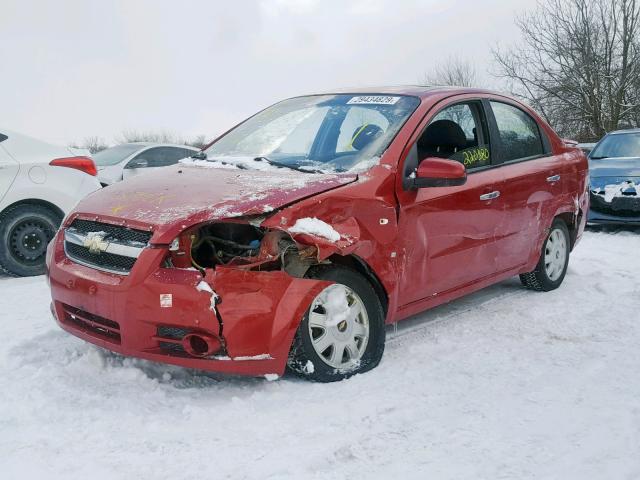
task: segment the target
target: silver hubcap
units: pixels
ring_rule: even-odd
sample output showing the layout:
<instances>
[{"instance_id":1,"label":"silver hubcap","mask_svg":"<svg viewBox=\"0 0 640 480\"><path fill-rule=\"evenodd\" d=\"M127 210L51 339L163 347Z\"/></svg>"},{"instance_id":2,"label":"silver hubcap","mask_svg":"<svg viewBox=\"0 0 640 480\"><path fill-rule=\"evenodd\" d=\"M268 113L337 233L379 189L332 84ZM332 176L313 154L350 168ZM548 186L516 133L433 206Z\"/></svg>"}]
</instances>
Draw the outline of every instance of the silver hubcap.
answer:
<instances>
[{"instance_id":1,"label":"silver hubcap","mask_svg":"<svg viewBox=\"0 0 640 480\"><path fill-rule=\"evenodd\" d=\"M309 316L309 333L314 350L323 361L330 366L339 369L347 369L357 366L366 349L369 337L369 321L366 309L360 297L352 290L345 285L334 284L322 291L314 300L311 306Z\"/></svg>"},{"instance_id":2,"label":"silver hubcap","mask_svg":"<svg viewBox=\"0 0 640 480\"><path fill-rule=\"evenodd\" d=\"M561 276L564 271L567 253L566 239L564 233L559 229L555 229L550 233L545 246L545 270L547 275L550 280L555 281Z\"/></svg>"}]
</instances>

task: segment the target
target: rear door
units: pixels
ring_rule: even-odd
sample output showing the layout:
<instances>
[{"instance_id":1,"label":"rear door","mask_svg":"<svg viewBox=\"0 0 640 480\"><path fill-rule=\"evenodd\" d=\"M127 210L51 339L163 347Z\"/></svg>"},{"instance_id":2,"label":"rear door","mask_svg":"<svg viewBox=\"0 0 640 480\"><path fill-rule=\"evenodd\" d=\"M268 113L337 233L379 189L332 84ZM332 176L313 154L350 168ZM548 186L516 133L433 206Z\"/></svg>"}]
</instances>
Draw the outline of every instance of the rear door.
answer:
<instances>
[{"instance_id":1,"label":"rear door","mask_svg":"<svg viewBox=\"0 0 640 480\"><path fill-rule=\"evenodd\" d=\"M467 171L467 183L461 186L424 188L412 191L404 190L397 192L400 204L399 227L407 262L400 278L400 304L405 305L451 291L493 275L496 269L495 259L496 253L494 242L497 227L503 222L504 211L502 198L499 189L500 179L491 167L491 148L483 105L479 100L460 101L447 104L428 120L405 161L405 165L410 164L412 155L416 157L415 164L425 157L437 157L453 159L465 164ZM450 139L429 138L432 130L448 130Z\"/></svg>"},{"instance_id":2,"label":"rear door","mask_svg":"<svg viewBox=\"0 0 640 480\"><path fill-rule=\"evenodd\" d=\"M0 132L0 201L4 198L17 174L19 169L19 165L17 161L12 158L4 148L3 144L8 141L8 137Z\"/></svg>"},{"instance_id":3,"label":"rear door","mask_svg":"<svg viewBox=\"0 0 640 480\"><path fill-rule=\"evenodd\" d=\"M529 260L533 248L543 229L551 226L545 224L550 217L550 212L562 195L563 187L563 178L560 161L552 155L550 144L543 131L533 117L517 104L506 101L493 99L485 102L491 127L492 139L496 152L496 161L501 165L499 169L502 180L500 190L505 209L504 222L497 231L496 244L498 248L497 271L505 271L522 266Z\"/></svg>"}]
</instances>

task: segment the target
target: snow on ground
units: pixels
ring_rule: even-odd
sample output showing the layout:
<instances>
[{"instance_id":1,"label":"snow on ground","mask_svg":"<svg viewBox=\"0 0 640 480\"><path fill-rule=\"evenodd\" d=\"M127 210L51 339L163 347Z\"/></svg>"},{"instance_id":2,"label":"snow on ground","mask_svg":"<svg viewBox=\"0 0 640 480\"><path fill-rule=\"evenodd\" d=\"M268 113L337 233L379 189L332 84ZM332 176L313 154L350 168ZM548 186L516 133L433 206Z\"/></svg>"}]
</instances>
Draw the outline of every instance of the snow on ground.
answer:
<instances>
[{"instance_id":1,"label":"snow on ground","mask_svg":"<svg viewBox=\"0 0 640 480\"><path fill-rule=\"evenodd\" d=\"M406 479L589 478L640 478L640 232L587 232L571 258L569 273L562 288L549 294L524 291L515 278L402 323L396 334L389 328L387 350L379 368L338 384L311 384L290 376L272 383L262 379L221 377L119 357L102 351L60 331L49 317L47 287L43 278L17 279L0 278L0 308L3 339L0 345L0 469L2 479L135 479L228 478Z\"/></svg>"}]
</instances>

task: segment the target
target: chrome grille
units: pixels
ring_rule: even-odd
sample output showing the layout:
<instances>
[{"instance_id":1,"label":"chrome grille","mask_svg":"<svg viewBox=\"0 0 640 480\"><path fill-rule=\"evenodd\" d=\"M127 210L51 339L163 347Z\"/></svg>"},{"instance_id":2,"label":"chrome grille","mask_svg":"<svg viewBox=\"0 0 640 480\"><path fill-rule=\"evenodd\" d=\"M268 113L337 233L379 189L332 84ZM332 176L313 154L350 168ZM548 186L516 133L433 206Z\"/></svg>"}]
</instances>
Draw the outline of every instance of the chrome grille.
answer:
<instances>
[{"instance_id":1,"label":"chrome grille","mask_svg":"<svg viewBox=\"0 0 640 480\"><path fill-rule=\"evenodd\" d=\"M75 219L68 229L72 229L80 233L86 234L90 232L104 232L118 241L122 243L132 242L136 242L144 244L148 243L153 233L147 231L137 230L121 226L80 219Z\"/></svg>"},{"instance_id":2,"label":"chrome grille","mask_svg":"<svg viewBox=\"0 0 640 480\"><path fill-rule=\"evenodd\" d=\"M65 231L65 252L67 257L83 265L114 273L126 275L130 272L137 259L150 240L153 233L105 223L76 219Z\"/></svg>"}]
</instances>

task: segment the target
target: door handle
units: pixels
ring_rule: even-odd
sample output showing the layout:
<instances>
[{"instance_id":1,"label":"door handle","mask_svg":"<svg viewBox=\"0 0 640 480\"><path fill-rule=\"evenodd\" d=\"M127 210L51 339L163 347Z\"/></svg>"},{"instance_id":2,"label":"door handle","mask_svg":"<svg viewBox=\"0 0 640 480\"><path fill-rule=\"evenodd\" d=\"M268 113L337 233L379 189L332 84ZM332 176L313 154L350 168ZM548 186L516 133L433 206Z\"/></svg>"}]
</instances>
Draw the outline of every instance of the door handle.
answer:
<instances>
[{"instance_id":1,"label":"door handle","mask_svg":"<svg viewBox=\"0 0 640 480\"><path fill-rule=\"evenodd\" d=\"M552 175L554 176L547 177L547 182L553 183L559 181L561 177L559 176L561 175Z\"/></svg>"},{"instance_id":2,"label":"door handle","mask_svg":"<svg viewBox=\"0 0 640 480\"><path fill-rule=\"evenodd\" d=\"M498 191L494 191L489 193L481 195L479 197L481 201L486 201L494 199L499 197L500 196L500 192Z\"/></svg>"}]
</instances>

